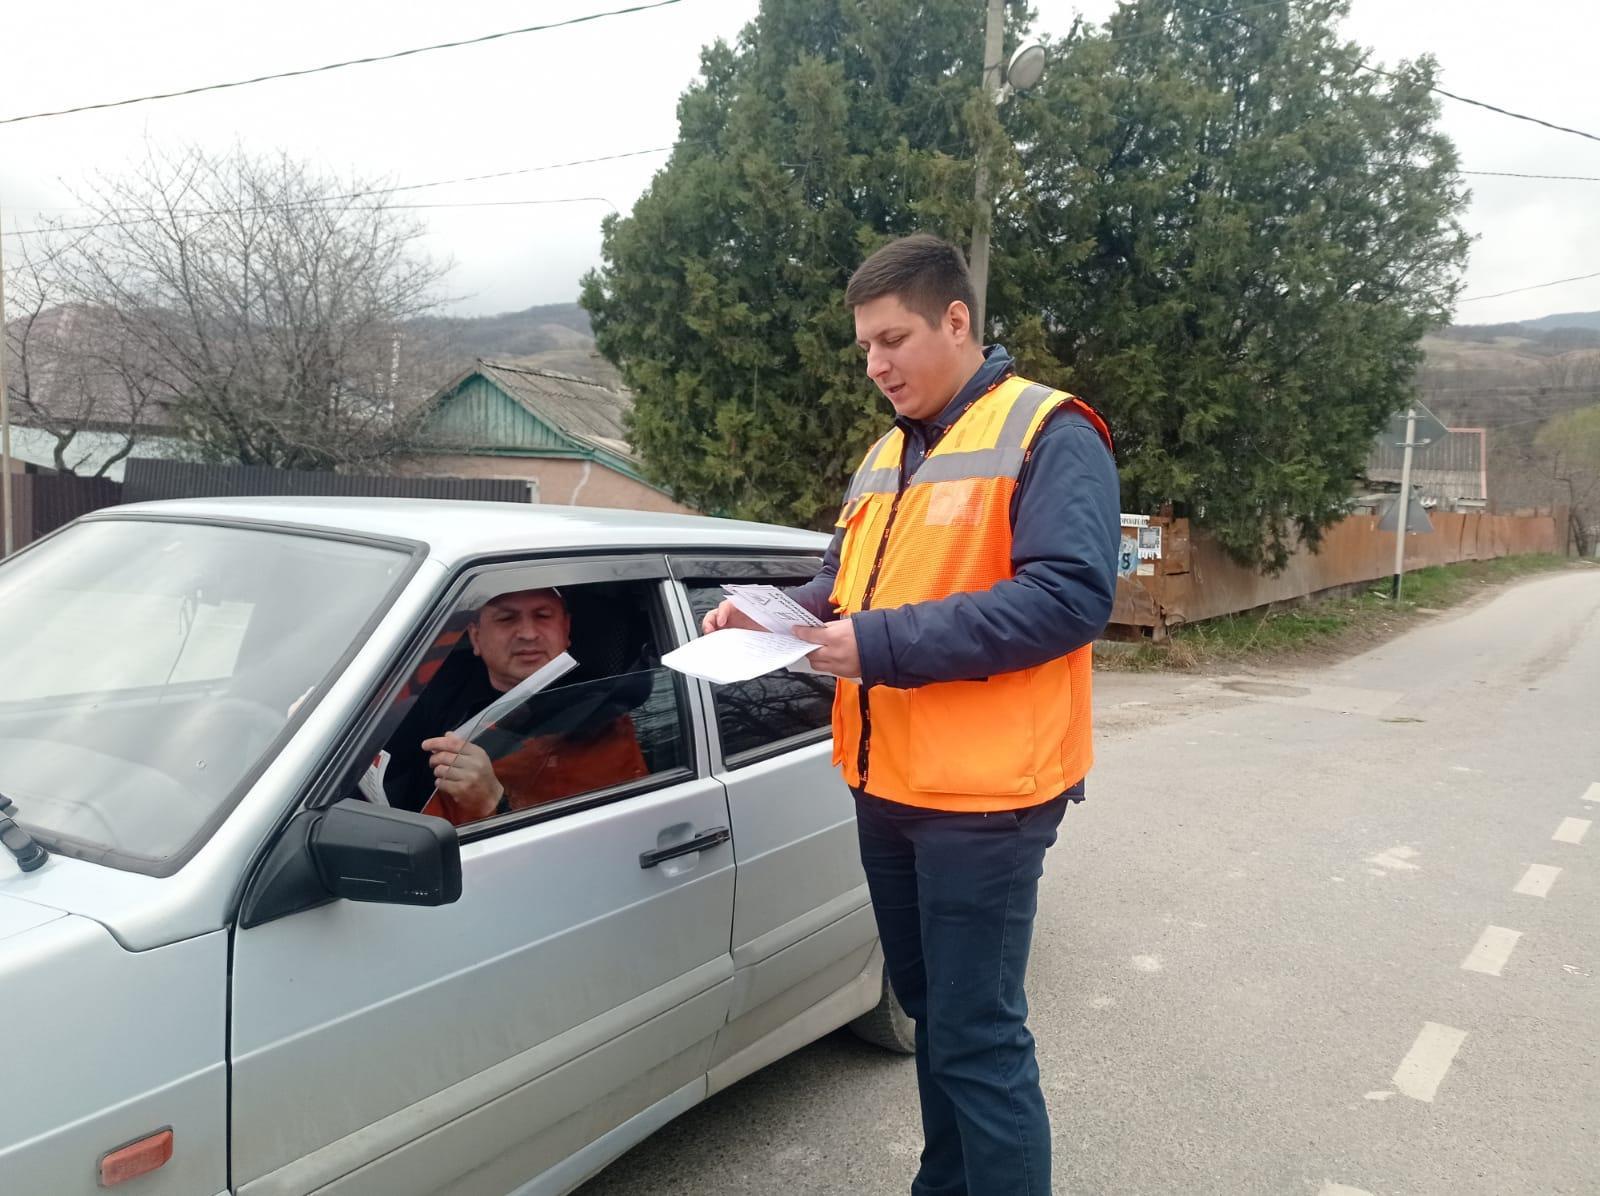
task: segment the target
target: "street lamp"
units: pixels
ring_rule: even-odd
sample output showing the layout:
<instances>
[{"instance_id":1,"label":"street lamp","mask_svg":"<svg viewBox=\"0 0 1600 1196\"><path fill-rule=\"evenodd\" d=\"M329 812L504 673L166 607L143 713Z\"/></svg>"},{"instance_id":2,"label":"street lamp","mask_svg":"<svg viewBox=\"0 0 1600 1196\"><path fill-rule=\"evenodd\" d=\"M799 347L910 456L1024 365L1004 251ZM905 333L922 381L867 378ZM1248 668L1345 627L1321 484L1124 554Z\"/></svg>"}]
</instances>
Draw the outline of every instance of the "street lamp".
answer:
<instances>
[{"instance_id":1,"label":"street lamp","mask_svg":"<svg viewBox=\"0 0 1600 1196\"><path fill-rule=\"evenodd\" d=\"M1040 43L1028 43L1018 48L1012 56L1006 70L1005 84L996 102L1002 102L1013 91L1027 91L1037 85L1043 76L1046 63L1046 51Z\"/></svg>"},{"instance_id":2,"label":"street lamp","mask_svg":"<svg viewBox=\"0 0 1600 1196\"><path fill-rule=\"evenodd\" d=\"M1044 47L1037 43L1026 43L1014 52L1002 73L1004 0L989 0L986 20L983 86L997 108L1015 91L1026 91L1037 85L1044 72L1047 57ZM981 343L984 338L992 206L984 147L979 145L974 197L978 211L973 233L969 264L977 305L973 325Z\"/></svg>"}]
</instances>

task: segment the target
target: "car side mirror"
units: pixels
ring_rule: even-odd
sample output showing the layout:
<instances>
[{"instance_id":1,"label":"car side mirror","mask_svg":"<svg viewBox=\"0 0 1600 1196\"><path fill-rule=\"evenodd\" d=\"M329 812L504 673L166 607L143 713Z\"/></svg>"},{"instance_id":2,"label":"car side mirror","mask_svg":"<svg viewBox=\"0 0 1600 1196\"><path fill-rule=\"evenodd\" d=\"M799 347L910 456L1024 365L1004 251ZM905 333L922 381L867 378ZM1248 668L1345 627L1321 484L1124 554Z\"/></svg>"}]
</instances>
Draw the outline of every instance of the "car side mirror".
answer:
<instances>
[{"instance_id":1,"label":"car side mirror","mask_svg":"<svg viewBox=\"0 0 1600 1196\"><path fill-rule=\"evenodd\" d=\"M340 898L356 901L438 907L459 900L462 888L459 840L454 827L446 820L347 798L327 808L299 811L287 826L250 885L241 908L240 926L250 927Z\"/></svg>"},{"instance_id":2,"label":"car side mirror","mask_svg":"<svg viewBox=\"0 0 1600 1196\"><path fill-rule=\"evenodd\" d=\"M327 890L335 897L358 901L427 906L445 905L459 899L462 889L459 842L453 826L445 820L347 798L328 808L310 834L310 850Z\"/></svg>"}]
</instances>

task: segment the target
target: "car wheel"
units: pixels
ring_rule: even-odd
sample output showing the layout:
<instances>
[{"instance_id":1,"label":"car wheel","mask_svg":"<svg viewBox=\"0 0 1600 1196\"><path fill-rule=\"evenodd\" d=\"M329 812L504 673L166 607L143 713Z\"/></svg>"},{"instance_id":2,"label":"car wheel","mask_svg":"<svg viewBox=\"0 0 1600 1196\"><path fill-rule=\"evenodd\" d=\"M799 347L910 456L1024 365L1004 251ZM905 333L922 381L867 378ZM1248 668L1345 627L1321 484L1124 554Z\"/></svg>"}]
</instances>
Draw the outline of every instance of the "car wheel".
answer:
<instances>
[{"instance_id":1,"label":"car wheel","mask_svg":"<svg viewBox=\"0 0 1600 1196\"><path fill-rule=\"evenodd\" d=\"M876 1008L850 1022L850 1029L863 1040L897 1054L913 1054L915 1050L915 1022L903 1009L894 994L885 969L880 1000Z\"/></svg>"}]
</instances>

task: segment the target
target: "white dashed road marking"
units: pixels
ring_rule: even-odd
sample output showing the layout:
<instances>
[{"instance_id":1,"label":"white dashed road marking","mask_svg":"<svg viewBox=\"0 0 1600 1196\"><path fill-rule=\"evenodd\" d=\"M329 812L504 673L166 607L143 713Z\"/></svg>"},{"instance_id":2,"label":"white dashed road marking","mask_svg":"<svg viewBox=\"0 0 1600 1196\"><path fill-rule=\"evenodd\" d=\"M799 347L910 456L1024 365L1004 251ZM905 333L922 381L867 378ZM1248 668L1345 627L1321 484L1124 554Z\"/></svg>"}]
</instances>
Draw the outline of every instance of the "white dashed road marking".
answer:
<instances>
[{"instance_id":1,"label":"white dashed road marking","mask_svg":"<svg viewBox=\"0 0 1600 1196\"><path fill-rule=\"evenodd\" d=\"M1340 1184L1336 1184L1330 1181L1325 1181L1323 1186L1320 1190L1318 1196L1373 1196L1369 1191Z\"/></svg>"},{"instance_id":2,"label":"white dashed road marking","mask_svg":"<svg viewBox=\"0 0 1600 1196\"><path fill-rule=\"evenodd\" d=\"M1592 824L1591 820L1568 817L1563 819L1552 837L1553 841L1572 844L1581 844Z\"/></svg>"},{"instance_id":3,"label":"white dashed road marking","mask_svg":"<svg viewBox=\"0 0 1600 1196\"><path fill-rule=\"evenodd\" d=\"M1515 893L1543 898L1547 895L1554 882L1561 872L1561 868L1542 864L1532 864L1514 889Z\"/></svg>"},{"instance_id":4,"label":"white dashed road marking","mask_svg":"<svg viewBox=\"0 0 1600 1196\"><path fill-rule=\"evenodd\" d=\"M1394 871L1411 871L1420 869L1420 865L1410 862L1420 853L1408 845L1398 845L1367 859L1365 862Z\"/></svg>"},{"instance_id":5,"label":"white dashed road marking","mask_svg":"<svg viewBox=\"0 0 1600 1196\"><path fill-rule=\"evenodd\" d=\"M1490 925L1485 931L1461 966L1465 970L1499 976L1523 932Z\"/></svg>"},{"instance_id":6,"label":"white dashed road marking","mask_svg":"<svg viewBox=\"0 0 1600 1196\"><path fill-rule=\"evenodd\" d=\"M1600 782L1595 782L1590 784L1587 790L1582 796L1582 800L1593 802L1600 802Z\"/></svg>"},{"instance_id":7,"label":"white dashed road marking","mask_svg":"<svg viewBox=\"0 0 1600 1196\"><path fill-rule=\"evenodd\" d=\"M1401 1094L1419 1101L1431 1103L1468 1032L1427 1021L1415 1042L1395 1073L1392 1082Z\"/></svg>"}]
</instances>

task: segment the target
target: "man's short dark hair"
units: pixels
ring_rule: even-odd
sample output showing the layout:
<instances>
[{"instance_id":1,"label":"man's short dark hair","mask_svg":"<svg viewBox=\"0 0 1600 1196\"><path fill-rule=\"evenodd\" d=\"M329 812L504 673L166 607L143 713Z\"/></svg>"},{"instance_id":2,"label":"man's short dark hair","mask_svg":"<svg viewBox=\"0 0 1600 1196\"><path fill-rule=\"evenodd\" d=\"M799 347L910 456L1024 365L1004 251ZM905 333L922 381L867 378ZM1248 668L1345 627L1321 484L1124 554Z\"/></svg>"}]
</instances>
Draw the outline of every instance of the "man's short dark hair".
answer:
<instances>
[{"instance_id":1,"label":"man's short dark hair","mask_svg":"<svg viewBox=\"0 0 1600 1196\"><path fill-rule=\"evenodd\" d=\"M874 252L853 274L846 288L846 302L852 309L889 295L897 296L905 306L921 315L931 325L937 325L953 301L961 301L972 313L976 307L975 293L966 262L960 250L948 242L930 234L918 233L892 241Z\"/></svg>"}]
</instances>

